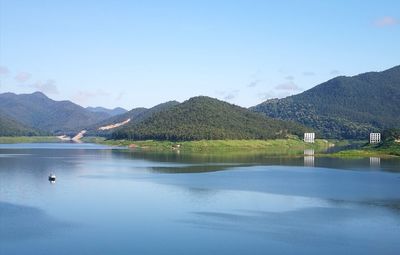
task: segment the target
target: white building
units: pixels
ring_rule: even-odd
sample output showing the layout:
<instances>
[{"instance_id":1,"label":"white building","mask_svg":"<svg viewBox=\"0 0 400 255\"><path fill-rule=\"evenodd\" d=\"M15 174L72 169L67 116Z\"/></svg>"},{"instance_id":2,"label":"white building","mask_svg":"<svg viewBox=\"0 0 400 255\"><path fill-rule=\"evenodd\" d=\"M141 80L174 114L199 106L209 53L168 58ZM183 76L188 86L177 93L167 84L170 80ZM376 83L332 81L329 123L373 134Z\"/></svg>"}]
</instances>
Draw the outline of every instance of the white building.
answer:
<instances>
[{"instance_id":1,"label":"white building","mask_svg":"<svg viewBox=\"0 0 400 255\"><path fill-rule=\"evenodd\" d=\"M372 144L376 143L380 143L381 141L381 133L370 133L370 143Z\"/></svg>"},{"instance_id":2,"label":"white building","mask_svg":"<svg viewBox=\"0 0 400 255\"><path fill-rule=\"evenodd\" d=\"M314 143L315 141L315 133L304 133L304 142L310 143Z\"/></svg>"}]
</instances>

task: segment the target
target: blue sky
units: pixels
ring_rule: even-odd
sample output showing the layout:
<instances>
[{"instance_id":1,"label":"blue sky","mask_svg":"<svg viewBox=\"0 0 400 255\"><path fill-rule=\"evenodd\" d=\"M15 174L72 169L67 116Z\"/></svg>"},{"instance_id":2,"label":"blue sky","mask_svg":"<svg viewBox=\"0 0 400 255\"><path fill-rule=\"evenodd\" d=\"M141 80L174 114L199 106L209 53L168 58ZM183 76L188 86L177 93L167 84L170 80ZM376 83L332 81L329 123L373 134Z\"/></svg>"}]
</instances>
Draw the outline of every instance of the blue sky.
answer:
<instances>
[{"instance_id":1,"label":"blue sky","mask_svg":"<svg viewBox=\"0 0 400 255\"><path fill-rule=\"evenodd\" d=\"M400 1L303 0L291 1L204 1L108 1L0 0L0 92L28 93L39 90L56 100L68 99L84 106L124 107L128 109L140 106L148 107L170 100L183 101L193 96L207 95L247 107L257 104L269 98L283 97L301 92L338 75L353 75L368 71L380 71L400 64Z\"/></svg>"}]
</instances>

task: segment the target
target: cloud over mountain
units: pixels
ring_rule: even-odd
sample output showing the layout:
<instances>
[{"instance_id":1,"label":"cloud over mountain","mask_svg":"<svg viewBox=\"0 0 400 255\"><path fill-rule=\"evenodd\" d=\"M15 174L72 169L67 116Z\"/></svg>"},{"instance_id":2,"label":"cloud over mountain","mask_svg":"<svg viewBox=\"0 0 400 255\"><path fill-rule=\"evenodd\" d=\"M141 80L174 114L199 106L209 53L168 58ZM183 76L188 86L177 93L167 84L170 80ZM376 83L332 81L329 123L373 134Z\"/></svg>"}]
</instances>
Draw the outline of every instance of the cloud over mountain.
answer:
<instances>
[{"instance_id":1,"label":"cloud over mountain","mask_svg":"<svg viewBox=\"0 0 400 255\"><path fill-rule=\"evenodd\" d=\"M280 90L294 91L298 91L302 89L298 86L298 85L291 81L289 82L287 82L279 84L276 87L275 85L275 89Z\"/></svg>"},{"instance_id":2,"label":"cloud over mountain","mask_svg":"<svg viewBox=\"0 0 400 255\"><path fill-rule=\"evenodd\" d=\"M58 88L55 81L50 79L51 80L44 81L46 82L39 81L29 85L37 90L47 94L57 94L59 93Z\"/></svg>"}]
</instances>

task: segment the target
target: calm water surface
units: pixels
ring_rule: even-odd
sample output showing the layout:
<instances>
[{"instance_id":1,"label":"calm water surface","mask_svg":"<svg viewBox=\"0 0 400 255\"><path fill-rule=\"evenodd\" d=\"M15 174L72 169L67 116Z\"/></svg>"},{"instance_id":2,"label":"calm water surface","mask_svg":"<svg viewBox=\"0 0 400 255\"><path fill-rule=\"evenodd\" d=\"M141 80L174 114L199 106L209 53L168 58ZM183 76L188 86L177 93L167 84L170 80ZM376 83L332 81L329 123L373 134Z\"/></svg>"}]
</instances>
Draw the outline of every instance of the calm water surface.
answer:
<instances>
[{"instance_id":1,"label":"calm water surface","mask_svg":"<svg viewBox=\"0 0 400 255\"><path fill-rule=\"evenodd\" d=\"M143 153L89 144L19 144L15 145L0 145L0 254L236 254L400 254L400 160L371 158L350 160L304 157L270 157L261 154L199 155L172 153ZM51 171L57 175L56 183L49 183L47 178Z\"/></svg>"}]
</instances>

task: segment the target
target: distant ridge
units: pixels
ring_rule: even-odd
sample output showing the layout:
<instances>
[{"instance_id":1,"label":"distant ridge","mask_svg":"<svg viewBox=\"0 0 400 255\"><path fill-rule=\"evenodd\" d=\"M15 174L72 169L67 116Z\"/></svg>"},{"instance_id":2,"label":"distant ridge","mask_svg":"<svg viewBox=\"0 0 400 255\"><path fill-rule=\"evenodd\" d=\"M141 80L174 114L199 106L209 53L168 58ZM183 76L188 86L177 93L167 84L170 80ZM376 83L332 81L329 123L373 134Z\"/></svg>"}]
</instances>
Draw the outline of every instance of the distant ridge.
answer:
<instances>
[{"instance_id":1,"label":"distant ridge","mask_svg":"<svg viewBox=\"0 0 400 255\"><path fill-rule=\"evenodd\" d=\"M281 99L272 99L250 108L253 111L265 114L270 117L285 120L292 120L313 128L318 131L323 137L330 138L349 138L366 139L371 131L380 131L387 128L391 128L400 127L400 65L381 72L370 72L350 77L340 76L323 83L300 94Z\"/></svg>"},{"instance_id":2,"label":"distant ridge","mask_svg":"<svg viewBox=\"0 0 400 255\"><path fill-rule=\"evenodd\" d=\"M41 92L36 92L31 94L22 94L18 95L13 93L6 93L0 94L0 111L12 117L16 121L29 127L33 127L40 130L57 134L59 133L74 132L79 131L85 127L93 124L109 117L111 115L100 112L92 112L80 106L69 101L56 101L49 98Z\"/></svg>"},{"instance_id":3,"label":"distant ridge","mask_svg":"<svg viewBox=\"0 0 400 255\"><path fill-rule=\"evenodd\" d=\"M117 107L113 109L109 109L102 107L86 107L86 109L92 112L97 112L109 114L110 116L114 116L122 114L127 112L127 110L123 108L119 107Z\"/></svg>"},{"instance_id":4,"label":"distant ridge","mask_svg":"<svg viewBox=\"0 0 400 255\"><path fill-rule=\"evenodd\" d=\"M159 104L149 109L141 107L139 108L135 108L125 113L111 117L93 125L89 129L89 135L101 135L99 136L109 135L110 131L115 131L111 129L103 130L99 130L100 126L101 127L118 124L119 123L128 123L127 121L129 118L129 124L136 124L141 122L150 117L154 114L158 112L163 111L180 103L176 101L170 101L163 103ZM125 125L121 125L122 128Z\"/></svg>"}]
</instances>

